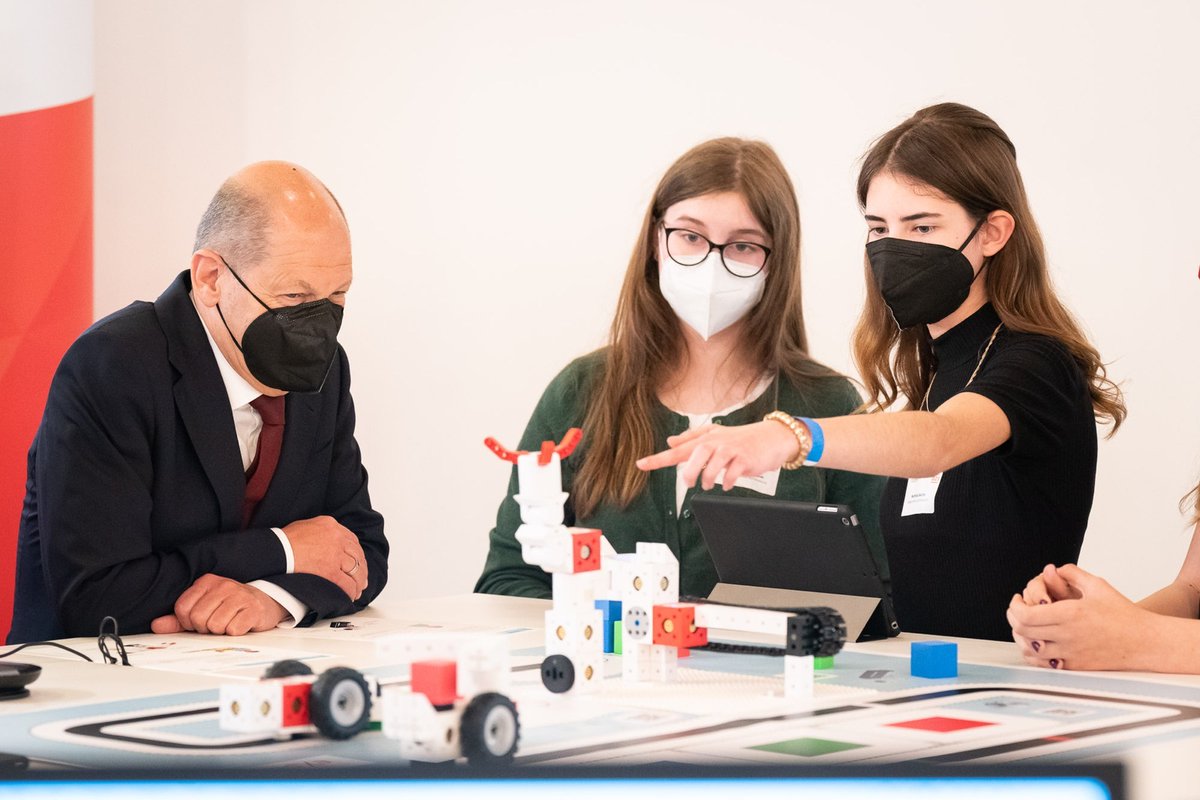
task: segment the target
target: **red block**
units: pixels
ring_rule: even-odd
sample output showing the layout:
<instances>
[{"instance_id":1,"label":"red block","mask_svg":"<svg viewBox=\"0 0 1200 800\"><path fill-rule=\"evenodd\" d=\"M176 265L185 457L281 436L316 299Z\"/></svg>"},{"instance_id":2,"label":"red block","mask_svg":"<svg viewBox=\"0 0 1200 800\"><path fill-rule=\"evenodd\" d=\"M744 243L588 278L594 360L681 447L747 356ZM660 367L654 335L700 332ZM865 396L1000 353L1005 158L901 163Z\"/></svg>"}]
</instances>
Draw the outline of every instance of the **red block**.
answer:
<instances>
[{"instance_id":1,"label":"red block","mask_svg":"<svg viewBox=\"0 0 1200 800\"><path fill-rule=\"evenodd\" d=\"M586 529L577 531L571 530L572 539L573 573L598 570L601 564L600 553L600 541L601 531L597 529Z\"/></svg>"},{"instance_id":2,"label":"red block","mask_svg":"<svg viewBox=\"0 0 1200 800\"><path fill-rule=\"evenodd\" d=\"M283 704L282 723L284 727L309 724L310 720L310 704L311 682L305 682L296 684L282 686L282 699Z\"/></svg>"},{"instance_id":3,"label":"red block","mask_svg":"<svg viewBox=\"0 0 1200 800\"><path fill-rule=\"evenodd\" d=\"M652 643L681 648L690 648L707 644L707 629L695 627L695 606L686 604L666 604L664 605L655 605L652 610Z\"/></svg>"},{"instance_id":4,"label":"red block","mask_svg":"<svg viewBox=\"0 0 1200 800\"><path fill-rule=\"evenodd\" d=\"M446 660L414 661L411 666L411 688L413 692L424 694L433 706L445 706L452 705L457 697L456 680L457 665L454 661Z\"/></svg>"}]
</instances>

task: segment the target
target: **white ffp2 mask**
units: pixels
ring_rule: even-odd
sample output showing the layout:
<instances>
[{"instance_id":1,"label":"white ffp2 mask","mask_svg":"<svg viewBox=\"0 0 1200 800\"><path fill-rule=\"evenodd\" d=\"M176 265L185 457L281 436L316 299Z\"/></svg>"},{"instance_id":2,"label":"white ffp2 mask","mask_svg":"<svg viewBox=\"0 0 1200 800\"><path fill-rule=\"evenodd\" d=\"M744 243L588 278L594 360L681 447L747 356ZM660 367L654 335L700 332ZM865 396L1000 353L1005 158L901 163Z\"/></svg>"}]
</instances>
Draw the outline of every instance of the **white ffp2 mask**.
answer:
<instances>
[{"instance_id":1,"label":"white ffp2 mask","mask_svg":"<svg viewBox=\"0 0 1200 800\"><path fill-rule=\"evenodd\" d=\"M694 266L682 266L676 262L659 247L659 286L663 295L677 315L706 341L714 335L741 319L761 300L765 289L765 269L748 278L734 276L722 265L720 253L714 249L703 262Z\"/></svg>"}]
</instances>

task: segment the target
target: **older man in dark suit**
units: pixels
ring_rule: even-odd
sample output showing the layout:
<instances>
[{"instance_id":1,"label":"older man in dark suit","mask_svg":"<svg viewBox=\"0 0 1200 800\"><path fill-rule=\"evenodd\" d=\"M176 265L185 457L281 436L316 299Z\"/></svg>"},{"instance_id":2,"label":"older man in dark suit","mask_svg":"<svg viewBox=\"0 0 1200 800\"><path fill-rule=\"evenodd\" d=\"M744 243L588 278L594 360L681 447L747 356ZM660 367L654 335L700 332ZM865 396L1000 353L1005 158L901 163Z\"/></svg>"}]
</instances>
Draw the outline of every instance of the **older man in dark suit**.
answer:
<instances>
[{"instance_id":1,"label":"older man in dark suit","mask_svg":"<svg viewBox=\"0 0 1200 800\"><path fill-rule=\"evenodd\" d=\"M137 302L96 323L73 344L58 368L28 461L27 493L19 533L15 611L10 643L95 634L104 615L116 617L123 632L239 634L359 611L377 596L386 582L388 549L381 516L372 509L357 441L347 358L336 339L352 274L349 231L339 203L314 175L290 163L264 162L246 167L223 184L201 221L191 264L154 303Z\"/></svg>"}]
</instances>

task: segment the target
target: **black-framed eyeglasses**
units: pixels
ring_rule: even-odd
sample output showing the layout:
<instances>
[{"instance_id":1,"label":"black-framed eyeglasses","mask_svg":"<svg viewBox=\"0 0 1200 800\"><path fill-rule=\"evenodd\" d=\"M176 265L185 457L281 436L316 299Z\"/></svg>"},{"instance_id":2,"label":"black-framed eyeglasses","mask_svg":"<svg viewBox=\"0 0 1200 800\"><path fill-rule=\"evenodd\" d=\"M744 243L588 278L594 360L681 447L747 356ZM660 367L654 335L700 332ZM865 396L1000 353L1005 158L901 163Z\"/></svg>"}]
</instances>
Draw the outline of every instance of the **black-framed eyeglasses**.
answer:
<instances>
[{"instance_id":1,"label":"black-framed eyeglasses","mask_svg":"<svg viewBox=\"0 0 1200 800\"><path fill-rule=\"evenodd\" d=\"M764 268L771 249L761 244L742 241L735 241L722 244L716 244L700 233L684 228L665 228L667 253L671 259L682 266L696 266L703 262L714 249L719 252L723 266L731 274L737 277L748 278L757 275Z\"/></svg>"}]
</instances>

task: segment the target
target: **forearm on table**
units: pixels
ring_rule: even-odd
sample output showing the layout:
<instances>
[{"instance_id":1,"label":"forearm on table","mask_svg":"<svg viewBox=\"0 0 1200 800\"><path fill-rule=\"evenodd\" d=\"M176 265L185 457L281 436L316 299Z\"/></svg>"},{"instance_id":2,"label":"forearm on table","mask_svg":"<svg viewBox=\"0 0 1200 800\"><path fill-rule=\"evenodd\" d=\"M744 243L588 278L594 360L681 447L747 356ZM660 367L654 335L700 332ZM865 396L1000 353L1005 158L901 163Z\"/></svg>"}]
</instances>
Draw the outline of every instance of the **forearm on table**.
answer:
<instances>
[{"instance_id":1,"label":"forearm on table","mask_svg":"<svg viewBox=\"0 0 1200 800\"><path fill-rule=\"evenodd\" d=\"M1194 620L1200 615L1200 593L1195 586L1177 580L1145 598L1136 604L1140 607L1157 614Z\"/></svg>"},{"instance_id":2,"label":"forearm on table","mask_svg":"<svg viewBox=\"0 0 1200 800\"><path fill-rule=\"evenodd\" d=\"M1157 614L1145 631L1132 632L1124 646L1132 649L1138 654L1134 668L1145 671L1186 674L1200 674L1200 620Z\"/></svg>"},{"instance_id":3,"label":"forearm on table","mask_svg":"<svg viewBox=\"0 0 1200 800\"><path fill-rule=\"evenodd\" d=\"M268 529L240 531L237 535L215 534L172 551L128 554L125 559L100 566L82 561L71 553L68 543L79 540L68 537L52 551L56 568L52 571L51 586L57 598L59 617L64 628L73 635L86 635L95 631L102 617L110 615L118 619L123 630L138 632L148 629L151 620L160 615L170 613L177 598L202 575L212 573L244 583L282 572L286 566L283 552L277 536Z\"/></svg>"}]
</instances>

